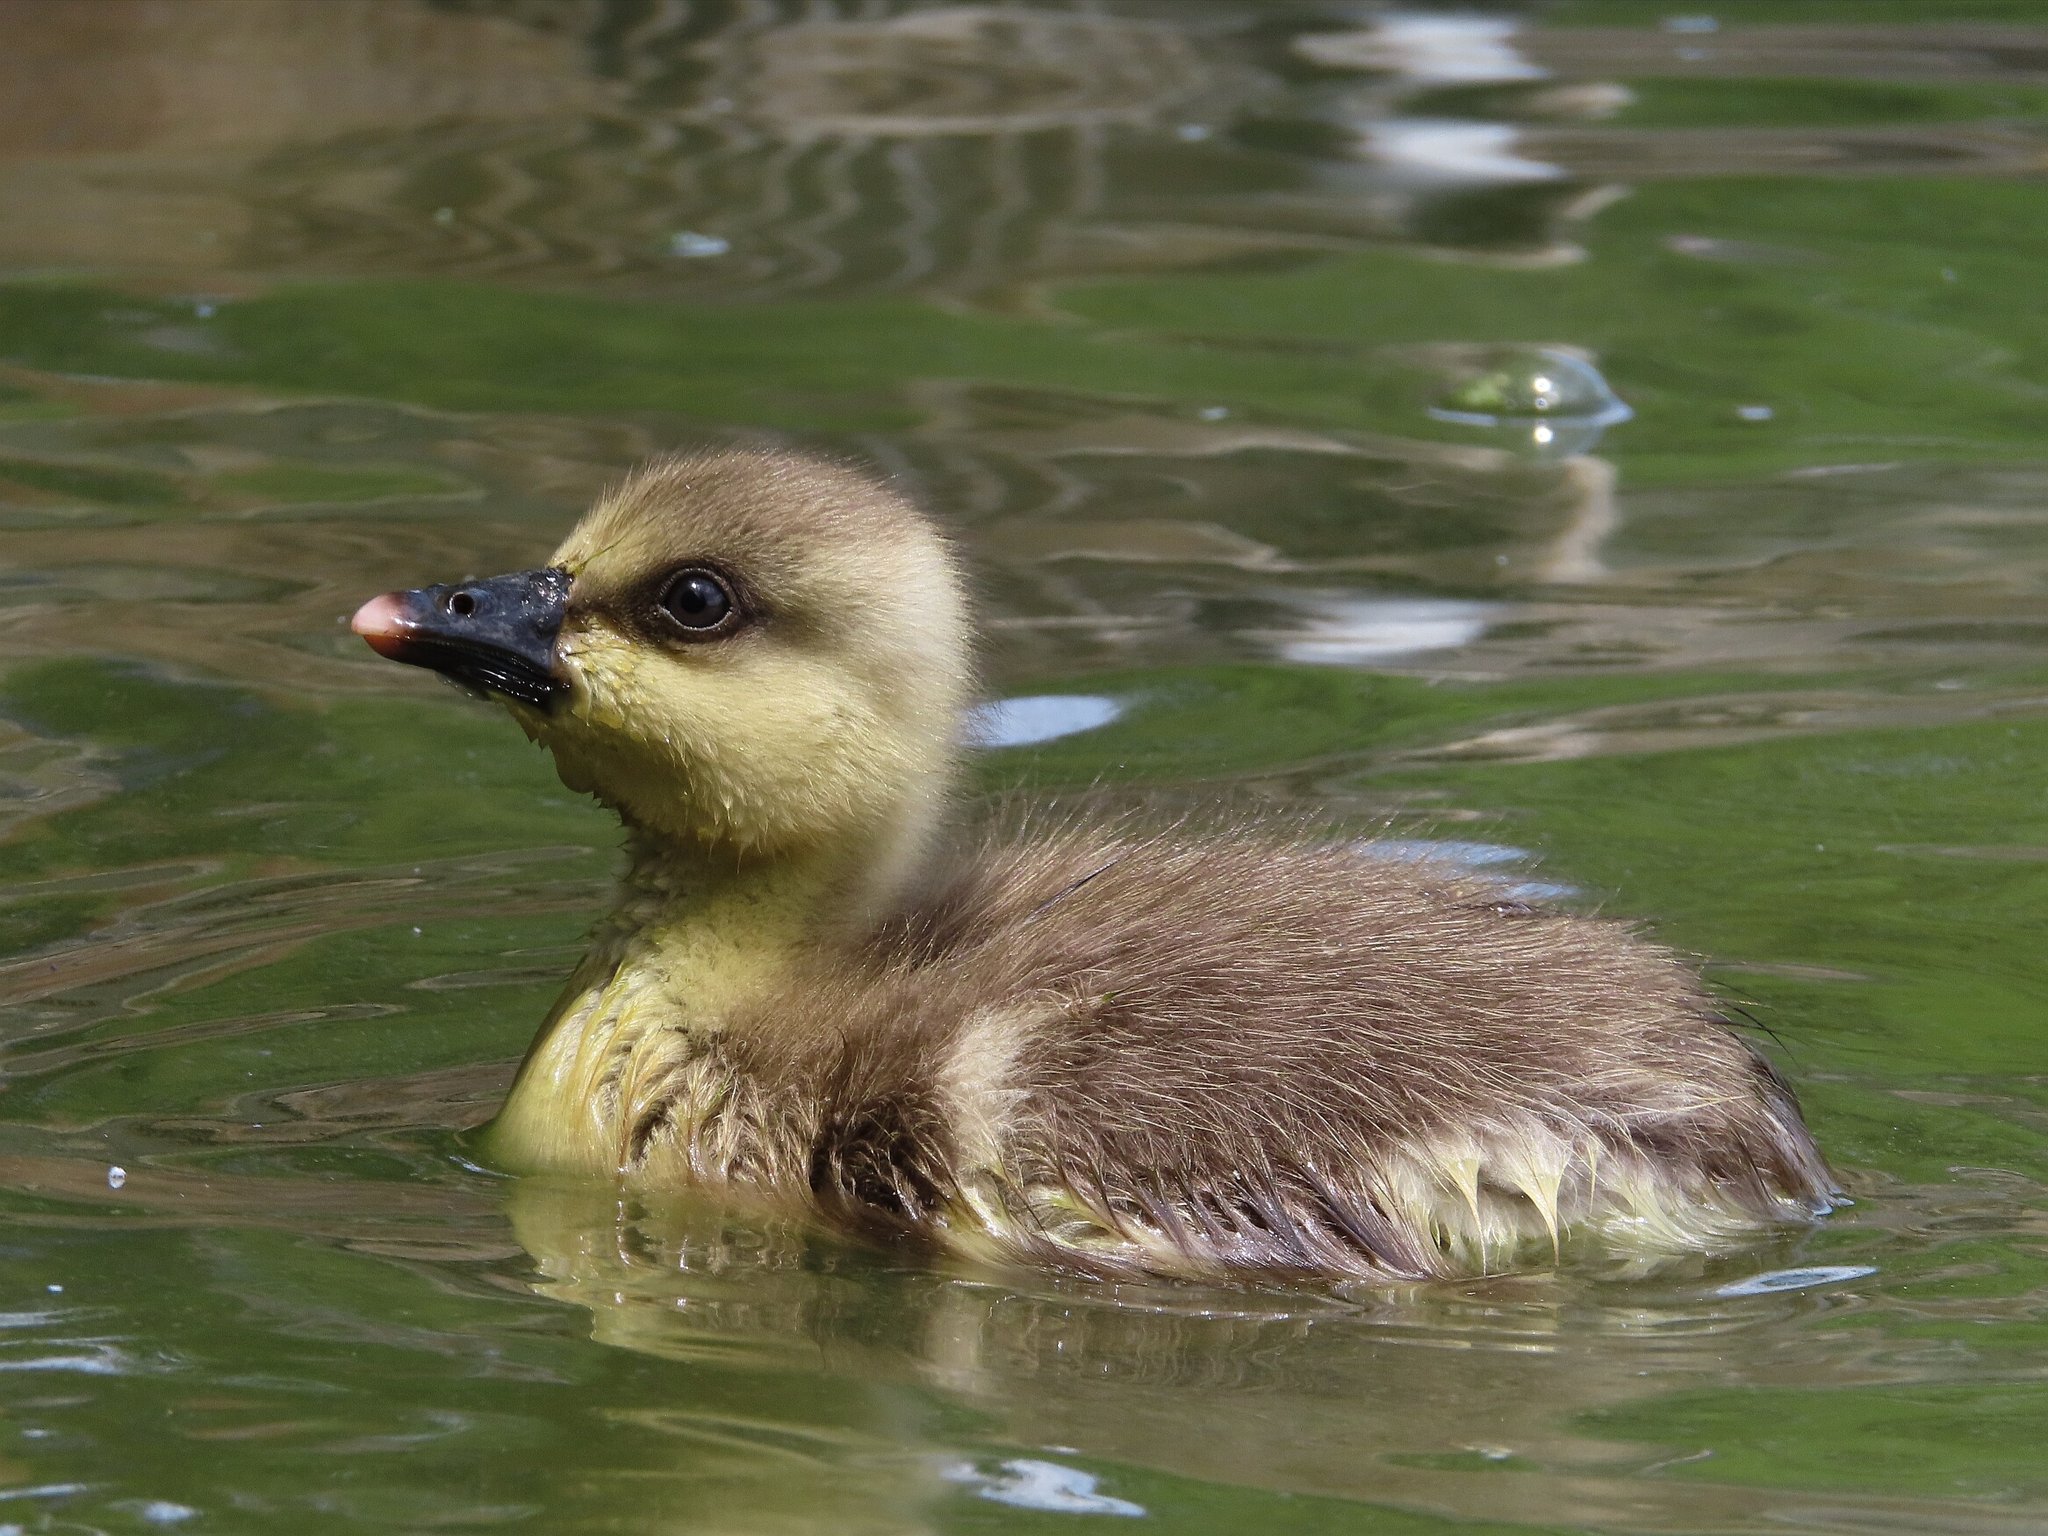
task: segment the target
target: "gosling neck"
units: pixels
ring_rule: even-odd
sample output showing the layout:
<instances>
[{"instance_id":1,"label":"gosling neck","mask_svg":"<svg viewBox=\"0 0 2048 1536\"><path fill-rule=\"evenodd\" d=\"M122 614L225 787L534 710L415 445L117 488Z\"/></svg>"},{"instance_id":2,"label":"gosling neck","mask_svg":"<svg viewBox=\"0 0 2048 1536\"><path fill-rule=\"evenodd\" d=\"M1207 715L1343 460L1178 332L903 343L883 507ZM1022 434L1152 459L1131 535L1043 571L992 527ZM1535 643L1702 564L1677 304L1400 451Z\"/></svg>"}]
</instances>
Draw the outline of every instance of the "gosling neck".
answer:
<instances>
[{"instance_id":1,"label":"gosling neck","mask_svg":"<svg viewBox=\"0 0 2048 1536\"><path fill-rule=\"evenodd\" d=\"M599 942L625 967L651 962L659 967L672 1002L672 1025L696 1031L721 1028L793 958L819 943L861 932L896 903L925 861L936 821L936 803L922 798L870 826L802 848L755 853L668 836L628 822L628 862L616 908Z\"/></svg>"},{"instance_id":2,"label":"gosling neck","mask_svg":"<svg viewBox=\"0 0 2048 1536\"><path fill-rule=\"evenodd\" d=\"M672 1070L756 1013L750 1008L804 952L852 928L897 892L904 867L888 845L866 839L775 857L744 858L733 851L680 842L629 827L629 861L617 905L596 936L596 942L529 1050L505 1105L481 1141L486 1154L511 1171L603 1174L621 1169L629 1159L630 1135L655 1095L676 1092Z\"/></svg>"},{"instance_id":3,"label":"gosling neck","mask_svg":"<svg viewBox=\"0 0 2048 1536\"><path fill-rule=\"evenodd\" d=\"M698 1031L720 1028L804 946L843 925L842 913L868 898L857 860L838 849L748 857L730 849L689 846L629 829L628 864L614 911L600 935L599 945L621 969L656 968L669 1004L668 1026Z\"/></svg>"}]
</instances>

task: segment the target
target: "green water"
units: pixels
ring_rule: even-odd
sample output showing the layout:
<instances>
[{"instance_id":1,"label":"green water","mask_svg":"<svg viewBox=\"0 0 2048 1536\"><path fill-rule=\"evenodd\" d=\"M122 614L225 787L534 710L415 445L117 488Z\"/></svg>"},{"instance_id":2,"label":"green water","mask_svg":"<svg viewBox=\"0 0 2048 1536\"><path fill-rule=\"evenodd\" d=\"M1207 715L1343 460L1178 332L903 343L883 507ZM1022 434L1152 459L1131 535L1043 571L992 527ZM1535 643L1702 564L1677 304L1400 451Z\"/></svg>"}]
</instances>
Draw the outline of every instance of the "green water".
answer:
<instances>
[{"instance_id":1,"label":"green water","mask_svg":"<svg viewBox=\"0 0 2048 1536\"><path fill-rule=\"evenodd\" d=\"M1358 5L655 4L653 0L188 0L176 7L16 0L0 158L0 1284L0 1531L1207 1532L2037 1532L2048 1521L2048 310L2048 4L1568 2L1454 30ZM368 655L342 619L369 592L537 564L594 492L648 452L760 432L877 461L948 514L978 572L992 694L1112 700L1111 724L981 754L977 790L1294 803L1444 843L1566 900L1644 919L1765 1023L1855 1204L1813 1232L1632 1279L1578 1272L1344 1294L1100 1285L926 1266L755 1216L504 1181L464 1157L605 896L618 836L495 711ZM1475 426L1430 415L1583 363L1634 412L1600 431Z\"/></svg>"}]
</instances>

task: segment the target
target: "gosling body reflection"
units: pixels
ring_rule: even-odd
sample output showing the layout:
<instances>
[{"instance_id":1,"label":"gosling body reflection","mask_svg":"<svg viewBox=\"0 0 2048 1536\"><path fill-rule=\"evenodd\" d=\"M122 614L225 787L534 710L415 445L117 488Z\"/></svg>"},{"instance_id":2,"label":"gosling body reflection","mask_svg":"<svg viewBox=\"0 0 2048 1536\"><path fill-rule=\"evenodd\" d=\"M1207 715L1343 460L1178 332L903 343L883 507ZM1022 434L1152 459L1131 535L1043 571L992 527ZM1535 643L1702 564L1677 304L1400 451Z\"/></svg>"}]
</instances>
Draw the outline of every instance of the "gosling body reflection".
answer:
<instances>
[{"instance_id":1,"label":"gosling body reflection","mask_svg":"<svg viewBox=\"0 0 2048 1536\"><path fill-rule=\"evenodd\" d=\"M1785 1084L1719 1017L1688 966L1616 925L1533 908L1455 872L1243 826L1226 835L1076 824L965 843L947 832L949 794L971 681L969 620L954 556L932 523L888 488L844 466L765 452L729 451L651 465L597 505L542 572L372 599L355 624L378 650L496 693L574 786L616 808L632 838L622 897L535 1043L487 1145L510 1168L611 1178L638 1187L741 1185L856 1227L966 1253L1112 1274L1427 1277L1486 1272L1548 1258L1565 1238L1668 1252L1811 1218L1829 1208L1832 1184Z\"/></svg>"}]
</instances>

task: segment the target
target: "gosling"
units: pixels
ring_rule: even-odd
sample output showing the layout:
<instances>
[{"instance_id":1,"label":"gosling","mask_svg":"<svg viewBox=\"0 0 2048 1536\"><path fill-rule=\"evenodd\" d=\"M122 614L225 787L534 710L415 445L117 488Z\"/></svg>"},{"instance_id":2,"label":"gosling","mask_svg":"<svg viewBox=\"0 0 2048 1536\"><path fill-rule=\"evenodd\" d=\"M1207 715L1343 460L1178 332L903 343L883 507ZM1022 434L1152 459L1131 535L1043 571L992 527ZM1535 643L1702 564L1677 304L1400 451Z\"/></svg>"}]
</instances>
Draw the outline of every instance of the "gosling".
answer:
<instances>
[{"instance_id":1,"label":"gosling","mask_svg":"<svg viewBox=\"0 0 2048 1536\"><path fill-rule=\"evenodd\" d=\"M1564 1241L1637 1253L1705 1249L1830 1210L1835 1188L1787 1085L1723 1018L1689 965L1613 923L1536 908L1456 871L1251 827L1226 835L1073 824L959 847L946 833L972 689L970 625L957 558L932 522L889 487L848 466L774 451L726 450L653 462L598 502L543 569L371 598L353 624L376 651L497 696L570 785L612 807L627 828L629 861L617 902L534 1042L483 1146L507 1170L589 1175L641 1190L720 1185L803 1206L852 1229L962 1254L1116 1277L1423 1279L1550 1263Z\"/></svg>"}]
</instances>

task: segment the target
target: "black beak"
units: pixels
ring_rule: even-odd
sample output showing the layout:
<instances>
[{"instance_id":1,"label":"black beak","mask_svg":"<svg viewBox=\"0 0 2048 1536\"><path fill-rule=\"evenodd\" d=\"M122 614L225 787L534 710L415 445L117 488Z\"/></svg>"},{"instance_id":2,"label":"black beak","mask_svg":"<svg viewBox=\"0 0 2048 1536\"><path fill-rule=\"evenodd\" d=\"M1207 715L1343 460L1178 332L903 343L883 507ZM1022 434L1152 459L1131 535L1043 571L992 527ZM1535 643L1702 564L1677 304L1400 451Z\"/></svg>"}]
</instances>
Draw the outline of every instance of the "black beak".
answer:
<instances>
[{"instance_id":1,"label":"black beak","mask_svg":"<svg viewBox=\"0 0 2048 1536\"><path fill-rule=\"evenodd\" d=\"M508 574L485 580L387 593L369 600L353 615L352 626L378 653L390 659L435 670L465 685L485 689L535 707L546 708L569 687L554 672L554 651L572 580L567 572L552 568Z\"/></svg>"}]
</instances>

